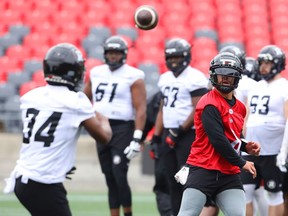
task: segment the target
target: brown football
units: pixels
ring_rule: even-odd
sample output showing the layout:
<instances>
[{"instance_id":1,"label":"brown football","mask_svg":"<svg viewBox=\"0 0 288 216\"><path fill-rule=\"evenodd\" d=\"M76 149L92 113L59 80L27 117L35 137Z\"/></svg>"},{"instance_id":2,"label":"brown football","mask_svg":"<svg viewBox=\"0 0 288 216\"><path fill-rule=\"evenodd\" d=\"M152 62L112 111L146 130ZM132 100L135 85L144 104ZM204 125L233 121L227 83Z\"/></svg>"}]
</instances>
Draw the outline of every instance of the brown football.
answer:
<instances>
[{"instance_id":1,"label":"brown football","mask_svg":"<svg viewBox=\"0 0 288 216\"><path fill-rule=\"evenodd\" d=\"M146 30L150 30L156 27L158 22L158 16L157 12L154 7L147 5L142 5L135 10L134 17L135 24L139 29Z\"/></svg>"}]
</instances>

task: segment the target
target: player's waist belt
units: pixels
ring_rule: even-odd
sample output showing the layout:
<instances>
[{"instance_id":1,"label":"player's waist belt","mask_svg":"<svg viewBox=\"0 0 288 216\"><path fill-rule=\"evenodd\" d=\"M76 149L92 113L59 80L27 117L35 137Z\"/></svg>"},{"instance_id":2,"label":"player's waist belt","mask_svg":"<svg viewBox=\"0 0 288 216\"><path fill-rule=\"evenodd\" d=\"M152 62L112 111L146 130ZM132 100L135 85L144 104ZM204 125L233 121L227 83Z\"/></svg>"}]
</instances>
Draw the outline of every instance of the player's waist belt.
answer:
<instances>
[{"instance_id":1,"label":"player's waist belt","mask_svg":"<svg viewBox=\"0 0 288 216\"><path fill-rule=\"evenodd\" d=\"M123 120L109 119L109 122L111 126L115 126L128 123L129 122L130 123L134 122L132 120L126 121Z\"/></svg>"}]
</instances>

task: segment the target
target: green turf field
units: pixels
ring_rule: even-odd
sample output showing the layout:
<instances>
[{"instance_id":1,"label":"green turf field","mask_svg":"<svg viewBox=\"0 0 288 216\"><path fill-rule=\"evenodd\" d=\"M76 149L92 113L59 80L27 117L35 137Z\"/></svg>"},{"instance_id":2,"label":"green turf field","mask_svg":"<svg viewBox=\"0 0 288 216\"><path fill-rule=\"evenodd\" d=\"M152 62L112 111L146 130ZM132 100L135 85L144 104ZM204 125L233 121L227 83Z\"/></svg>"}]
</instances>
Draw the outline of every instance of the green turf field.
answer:
<instances>
[{"instance_id":1,"label":"green turf field","mask_svg":"<svg viewBox=\"0 0 288 216\"><path fill-rule=\"evenodd\" d=\"M74 216L108 216L109 214L107 200L107 194L71 193L68 196L73 215ZM133 197L133 203L134 215L139 216L154 216L152 215L158 216L156 207L154 194L134 194ZM29 214L24 208L18 201L15 195L8 195L0 194L0 215L7 216L29 216Z\"/></svg>"},{"instance_id":2,"label":"green turf field","mask_svg":"<svg viewBox=\"0 0 288 216\"><path fill-rule=\"evenodd\" d=\"M109 216L108 206L107 201L107 195L102 193L70 193L68 196L73 215L74 216ZM159 215L157 211L156 206L154 194L142 194L138 193L133 195L133 207L134 211L133 215L138 216L157 216ZM29 214L24 208L18 201L14 194L12 195L8 195L0 194L0 215L7 216L29 216ZM219 216L223 216L223 214L219 214Z\"/></svg>"}]
</instances>

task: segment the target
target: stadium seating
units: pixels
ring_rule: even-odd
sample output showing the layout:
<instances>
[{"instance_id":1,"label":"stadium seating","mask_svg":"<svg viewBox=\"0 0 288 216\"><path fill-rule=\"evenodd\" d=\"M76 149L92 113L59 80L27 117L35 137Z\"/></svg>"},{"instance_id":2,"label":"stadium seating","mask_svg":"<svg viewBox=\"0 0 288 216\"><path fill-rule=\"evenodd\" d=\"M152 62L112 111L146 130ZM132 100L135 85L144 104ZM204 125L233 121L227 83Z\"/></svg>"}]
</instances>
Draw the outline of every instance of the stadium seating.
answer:
<instances>
[{"instance_id":1,"label":"stadium seating","mask_svg":"<svg viewBox=\"0 0 288 216\"><path fill-rule=\"evenodd\" d=\"M175 37L181 37L187 39L192 45L192 60L191 65L197 68L208 76L208 69L210 60L222 47L233 44L246 50L248 56L256 57L260 49L265 45L272 43L279 46L288 54L288 16L287 12L288 6L288 0L164 0L105 0L99 0L92 3L88 0L73 0L64 2L60 0L19 0L15 1L3 0L0 3L0 86L4 84L14 88L11 92L17 96L22 95L33 88L47 84L41 75L42 71L42 60L50 46L60 42L70 42L77 45L87 59L86 63L87 71L86 82L89 76L89 71L92 67L103 63L103 50L101 46L107 37L118 33L128 40L129 50L127 62L132 65L143 69L146 73L147 91L151 94L155 92L158 75L166 71L163 48L167 39ZM133 21L134 10L142 4L154 6L158 12L159 18L158 26L154 29L149 31L143 31L136 28ZM283 73L288 79L288 69ZM2 99L0 107L4 107Z\"/></svg>"},{"instance_id":2,"label":"stadium seating","mask_svg":"<svg viewBox=\"0 0 288 216\"><path fill-rule=\"evenodd\" d=\"M6 100L3 107L4 110L2 119L4 120L4 127L6 132L13 133L17 133L21 132L22 128L21 114L20 109L20 97L17 95L13 95Z\"/></svg>"}]
</instances>

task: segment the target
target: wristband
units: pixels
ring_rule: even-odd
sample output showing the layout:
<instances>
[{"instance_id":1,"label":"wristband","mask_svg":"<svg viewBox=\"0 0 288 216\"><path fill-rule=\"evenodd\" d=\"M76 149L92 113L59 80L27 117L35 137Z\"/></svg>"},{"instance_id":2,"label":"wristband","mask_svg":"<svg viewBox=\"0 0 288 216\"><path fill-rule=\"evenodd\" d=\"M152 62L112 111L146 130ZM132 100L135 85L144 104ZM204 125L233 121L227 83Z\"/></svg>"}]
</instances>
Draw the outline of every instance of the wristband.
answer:
<instances>
[{"instance_id":1,"label":"wristband","mask_svg":"<svg viewBox=\"0 0 288 216\"><path fill-rule=\"evenodd\" d=\"M242 138L241 139L241 144L242 142L245 146L248 142L246 139Z\"/></svg>"},{"instance_id":2,"label":"wristband","mask_svg":"<svg viewBox=\"0 0 288 216\"><path fill-rule=\"evenodd\" d=\"M134 131L133 138L141 140L139 139L141 139L143 134L142 130L137 129L135 130Z\"/></svg>"},{"instance_id":3,"label":"wristband","mask_svg":"<svg viewBox=\"0 0 288 216\"><path fill-rule=\"evenodd\" d=\"M246 146L248 142L246 139L242 138L241 137L241 142L240 151L244 151L244 152L248 153L246 149Z\"/></svg>"}]
</instances>

